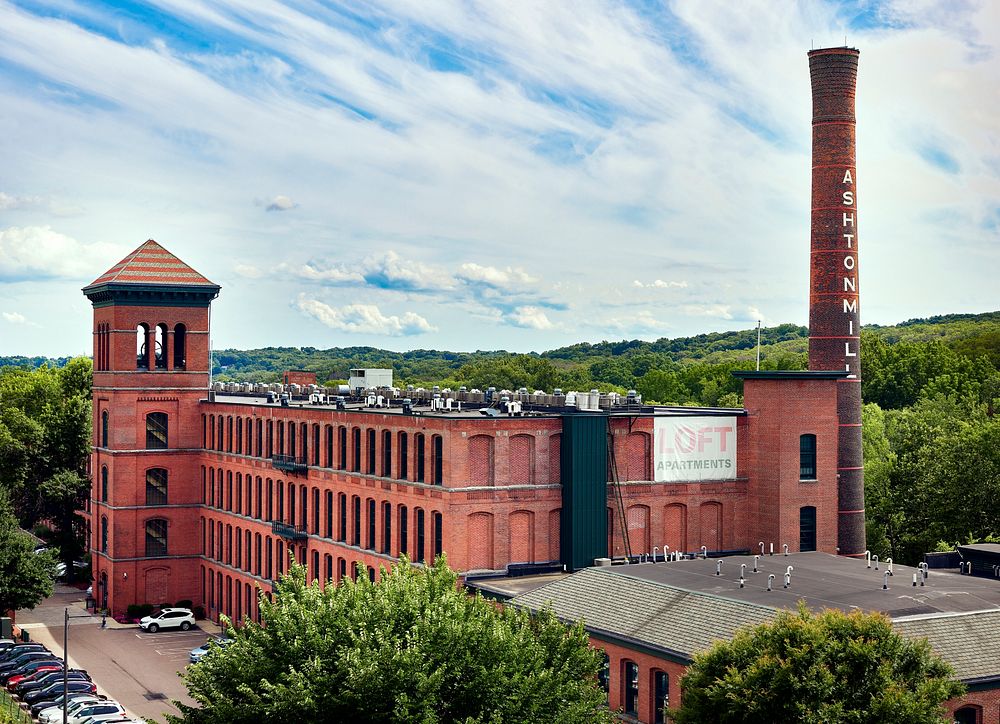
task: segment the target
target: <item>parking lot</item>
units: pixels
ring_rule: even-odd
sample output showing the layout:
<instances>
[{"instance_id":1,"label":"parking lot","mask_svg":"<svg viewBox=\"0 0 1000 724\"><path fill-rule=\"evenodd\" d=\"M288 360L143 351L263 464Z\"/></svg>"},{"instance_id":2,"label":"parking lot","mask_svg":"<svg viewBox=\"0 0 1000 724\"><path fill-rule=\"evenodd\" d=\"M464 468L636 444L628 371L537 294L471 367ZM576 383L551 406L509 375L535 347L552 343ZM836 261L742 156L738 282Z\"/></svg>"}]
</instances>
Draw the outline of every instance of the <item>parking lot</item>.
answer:
<instances>
[{"instance_id":1,"label":"parking lot","mask_svg":"<svg viewBox=\"0 0 1000 724\"><path fill-rule=\"evenodd\" d=\"M43 643L60 656L62 652L64 607L70 608L69 652L71 665L87 670L101 692L117 700L133 715L162 722L166 713L178 713L173 700L194 703L187 695L185 685L177 673L187 666L189 651L203 643L210 634L199 627L188 632L162 631L155 634L145 633L136 627L100 628L100 617L87 617L82 605L83 593L74 589L58 585L56 593L33 611L18 612L17 622L27 630L32 639Z\"/></svg>"}]
</instances>

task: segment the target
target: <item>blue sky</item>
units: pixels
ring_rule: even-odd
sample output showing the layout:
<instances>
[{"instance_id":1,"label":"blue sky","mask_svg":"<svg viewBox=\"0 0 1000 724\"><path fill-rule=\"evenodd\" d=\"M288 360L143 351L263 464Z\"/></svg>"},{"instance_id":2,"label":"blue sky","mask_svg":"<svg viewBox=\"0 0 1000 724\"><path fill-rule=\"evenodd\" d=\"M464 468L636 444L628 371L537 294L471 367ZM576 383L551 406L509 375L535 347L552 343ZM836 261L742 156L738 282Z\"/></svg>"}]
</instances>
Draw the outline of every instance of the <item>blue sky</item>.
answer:
<instances>
[{"instance_id":1,"label":"blue sky","mask_svg":"<svg viewBox=\"0 0 1000 724\"><path fill-rule=\"evenodd\" d=\"M932 314L996 310L1000 251L1000 68L994 40L1000 9L990 2L467 2L195 2L0 2L0 354L74 354L90 352L90 308L78 290L147 238L154 238L224 288L212 311L216 347L373 345L391 348L543 350L579 341L683 335L807 320L810 153L809 48L848 44L862 49L858 95L858 185L862 320L885 324Z\"/></svg>"}]
</instances>

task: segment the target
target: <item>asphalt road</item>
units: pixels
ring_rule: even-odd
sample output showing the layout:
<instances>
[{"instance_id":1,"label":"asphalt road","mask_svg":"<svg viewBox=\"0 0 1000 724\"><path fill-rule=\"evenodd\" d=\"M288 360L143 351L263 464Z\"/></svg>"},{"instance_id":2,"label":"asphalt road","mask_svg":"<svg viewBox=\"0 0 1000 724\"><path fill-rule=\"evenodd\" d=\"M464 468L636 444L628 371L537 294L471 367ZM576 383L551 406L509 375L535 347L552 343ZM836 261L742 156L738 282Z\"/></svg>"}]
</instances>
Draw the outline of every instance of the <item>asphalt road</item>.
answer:
<instances>
[{"instance_id":1,"label":"asphalt road","mask_svg":"<svg viewBox=\"0 0 1000 724\"><path fill-rule=\"evenodd\" d=\"M89 615L83 607L84 593L73 588L57 585L55 594L32 611L19 611L16 623L28 630L31 639L43 643L58 655L62 655L64 608L70 608L69 651L70 665L88 670L100 692L117 700L133 715L162 722L166 713L179 713L171 702L176 699L193 705L178 674L187 665L189 650L204 643L209 633L197 628L188 632L162 631L155 634L144 633L137 626L100 628L100 617Z\"/></svg>"}]
</instances>

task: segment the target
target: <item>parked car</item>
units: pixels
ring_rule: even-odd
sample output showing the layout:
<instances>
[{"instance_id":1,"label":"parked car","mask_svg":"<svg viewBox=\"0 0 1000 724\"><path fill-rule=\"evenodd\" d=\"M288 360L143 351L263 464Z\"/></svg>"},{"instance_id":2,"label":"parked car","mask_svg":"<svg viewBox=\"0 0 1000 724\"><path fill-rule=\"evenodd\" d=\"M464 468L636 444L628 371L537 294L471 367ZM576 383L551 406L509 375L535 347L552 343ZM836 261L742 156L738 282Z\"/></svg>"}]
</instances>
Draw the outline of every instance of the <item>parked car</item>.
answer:
<instances>
[{"instance_id":1,"label":"parked car","mask_svg":"<svg viewBox=\"0 0 1000 724\"><path fill-rule=\"evenodd\" d=\"M43 722L47 721L51 712L54 716L53 721L61 722L62 716L62 696L59 696L50 706L32 711L32 715ZM81 703L94 703L103 700L96 695L85 693L74 693L69 695L69 710Z\"/></svg>"},{"instance_id":2,"label":"parked car","mask_svg":"<svg viewBox=\"0 0 1000 724\"><path fill-rule=\"evenodd\" d=\"M89 563L82 561L73 561L72 565L75 574L79 575L85 573L89 567ZM56 565L56 577L60 579L66 577L67 570L65 562L60 561Z\"/></svg>"},{"instance_id":3,"label":"parked car","mask_svg":"<svg viewBox=\"0 0 1000 724\"><path fill-rule=\"evenodd\" d=\"M23 681L31 681L35 680L44 673L54 670L61 670L63 666L62 662L58 661L54 661L39 660L30 663L22 673L10 676L7 682L8 689L14 689Z\"/></svg>"},{"instance_id":4,"label":"parked car","mask_svg":"<svg viewBox=\"0 0 1000 724\"><path fill-rule=\"evenodd\" d=\"M197 663L213 648L224 648L232 644L236 640L228 637L211 637L202 645L191 650L189 657L191 663Z\"/></svg>"},{"instance_id":5,"label":"parked car","mask_svg":"<svg viewBox=\"0 0 1000 724\"><path fill-rule=\"evenodd\" d=\"M36 702L52 700L52 699L62 694L64 684L61 680L42 689L33 691L23 697L23 701L30 706ZM68 691L79 692L96 692L96 685L90 681L69 681L66 685Z\"/></svg>"},{"instance_id":6,"label":"parked car","mask_svg":"<svg viewBox=\"0 0 1000 724\"><path fill-rule=\"evenodd\" d=\"M22 654L0 665L0 685L5 685L10 677L17 674L22 673L21 667L33 661L42 660L57 660L51 653L46 650L40 651L30 651Z\"/></svg>"},{"instance_id":7,"label":"parked car","mask_svg":"<svg viewBox=\"0 0 1000 724\"><path fill-rule=\"evenodd\" d=\"M33 717L40 717L43 712L47 712L48 720L61 724L62 720L62 696L60 691L60 695L50 700L36 702L30 706ZM67 711L71 711L76 707L85 704L97 703L107 701L117 702L104 696L91 692L71 692L69 696L70 704Z\"/></svg>"},{"instance_id":8,"label":"parked car","mask_svg":"<svg viewBox=\"0 0 1000 724\"><path fill-rule=\"evenodd\" d=\"M15 693L22 698L32 691L43 689L50 685L50 684L63 681L63 670L48 672L39 680L28 682L23 682L15 689ZM66 672L65 677L67 681L90 681L90 676L85 672L78 669Z\"/></svg>"},{"instance_id":9,"label":"parked car","mask_svg":"<svg viewBox=\"0 0 1000 724\"><path fill-rule=\"evenodd\" d=\"M30 651L48 650L41 644L32 642L28 643L22 643L18 642L0 652L0 664L4 663L21 654Z\"/></svg>"},{"instance_id":10,"label":"parked car","mask_svg":"<svg viewBox=\"0 0 1000 724\"><path fill-rule=\"evenodd\" d=\"M132 721L123 714L117 713L110 713L87 717L73 724L109 724L113 722Z\"/></svg>"},{"instance_id":11,"label":"parked car","mask_svg":"<svg viewBox=\"0 0 1000 724\"><path fill-rule=\"evenodd\" d=\"M126 716L125 709L118 702L106 701L93 704L89 704L82 707L67 719L69 724L80 724L89 718L107 715L107 718L118 718Z\"/></svg>"},{"instance_id":12,"label":"parked car","mask_svg":"<svg viewBox=\"0 0 1000 724\"><path fill-rule=\"evenodd\" d=\"M114 704L118 703L113 700L104 698L94 694L78 694L69 695L79 697L76 701L72 700L67 710L68 717L72 717L84 708L92 705L109 703ZM62 715L61 698L58 706L49 707L34 714L39 720L40 724L58 724L62 722Z\"/></svg>"},{"instance_id":13,"label":"parked car","mask_svg":"<svg viewBox=\"0 0 1000 724\"><path fill-rule=\"evenodd\" d=\"M178 628L184 631L190 630L195 624L195 617L190 609L182 608L165 608L153 615L144 617L139 622L140 628L151 633L155 633L161 629Z\"/></svg>"}]
</instances>

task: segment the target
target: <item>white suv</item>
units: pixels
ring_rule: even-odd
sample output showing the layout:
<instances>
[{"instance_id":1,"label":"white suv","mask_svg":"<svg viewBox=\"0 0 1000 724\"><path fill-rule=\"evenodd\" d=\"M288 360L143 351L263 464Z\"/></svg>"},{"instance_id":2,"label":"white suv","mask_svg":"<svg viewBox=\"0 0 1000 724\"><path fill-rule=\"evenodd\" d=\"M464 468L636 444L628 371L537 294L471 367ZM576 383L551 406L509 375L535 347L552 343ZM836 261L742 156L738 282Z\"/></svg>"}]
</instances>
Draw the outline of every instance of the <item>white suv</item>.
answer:
<instances>
[{"instance_id":1,"label":"white suv","mask_svg":"<svg viewBox=\"0 0 1000 724\"><path fill-rule=\"evenodd\" d=\"M139 624L140 628L151 633L156 633L159 629L179 628L183 631L187 631L195 625L195 618L191 610L184 608L164 608L157 615L143 617Z\"/></svg>"}]
</instances>

